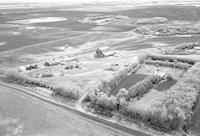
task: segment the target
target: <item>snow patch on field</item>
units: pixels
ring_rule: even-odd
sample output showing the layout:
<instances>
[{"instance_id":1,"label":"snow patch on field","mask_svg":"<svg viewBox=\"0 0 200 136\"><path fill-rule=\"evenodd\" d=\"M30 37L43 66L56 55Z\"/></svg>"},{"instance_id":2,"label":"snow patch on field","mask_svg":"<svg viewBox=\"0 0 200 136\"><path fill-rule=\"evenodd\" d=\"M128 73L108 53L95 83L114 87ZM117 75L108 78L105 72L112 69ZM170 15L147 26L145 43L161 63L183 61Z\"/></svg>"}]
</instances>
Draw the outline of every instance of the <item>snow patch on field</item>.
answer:
<instances>
[{"instance_id":1,"label":"snow patch on field","mask_svg":"<svg viewBox=\"0 0 200 136\"><path fill-rule=\"evenodd\" d=\"M32 30L37 29L35 27L31 26L26 26L25 28L28 30Z\"/></svg>"},{"instance_id":2,"label":"snow patch on field","mask_svg":"<svg viewBox=\"0 0 200 136\"><path fill-rule=\"evenodd\" d=\"M7 42L0 42L0 47L5 45Z\"/></svg>"},{"instance_id":3,"label":"snow patch on field","mask_svg":"<svg viewBox=\"0 0 200 136\"><path fill-rule=\"evenodd\" d=\"M176 37L192 37L192 35L176 35Z\"/></svg>"},{"instance_id":4,"label":"snow patch on field","mask_svg":"<svg viewBox=\"0 0 200 136\"><path fill-rule=\"evenodd\" d=\"M12 32L13 35L19 35L21 33L19 32Z\"/></svg>"},{"instance_id":5,"label":"snow patch on field","mask_svg":"<svg viewBox=\"0 0 200 136\"><path fill-rule=\"evenodd\" d=\"M150 45L151 43L154 47L167 46L169 44L158 42L151 42Z\"/></svg>"},{"instance_id":6,"label":"snow patch on field","mask_svg":"<svg viewBox=\"0 0 200 136\"><path fill-rule=\"evenodd\" d=\"M115 27L109 26L110 27L106 26L97 26L90 29L93 31L118 31L121 29L119 27Z\"/></svg>"},{"instance_id":7,"label":"snow patch on field","mask_svg":"<svg viewBox=\"0 0 200 136\"><path fill-rule=\"evenodd\" d=\"M42 17L40 18L35 18L22 20L10 21L9 22L9 23L13 23L26 24L42 23L49 22L56 22L63 21L67 20L67 18L61 17Z\"/></svg>"},{"instance_id":8,"label":"snow patch on field","mask_svg":"<svg viewBox=\"0 0 200 136\"><path fill-rule=\"evenodd\" d=\"M4 129L6 133L10 133L8 135L10 134L15 135L20 135L18 134L22 133L24 126L24 124L21 124L19 121L21 120L17 119L11 118L0 116L0 128L3 128Z\"/></svg>"},{"instance_id":9,"label":"snow patch on field","mask_svg":"<svg viewBox=\"0 0 200 136\"><path fill-rule=\"evenodd\" d=\"M102 50L105 50L110 48L108 46L104 46L99 48Z\"/></svg>"}]
</instances>

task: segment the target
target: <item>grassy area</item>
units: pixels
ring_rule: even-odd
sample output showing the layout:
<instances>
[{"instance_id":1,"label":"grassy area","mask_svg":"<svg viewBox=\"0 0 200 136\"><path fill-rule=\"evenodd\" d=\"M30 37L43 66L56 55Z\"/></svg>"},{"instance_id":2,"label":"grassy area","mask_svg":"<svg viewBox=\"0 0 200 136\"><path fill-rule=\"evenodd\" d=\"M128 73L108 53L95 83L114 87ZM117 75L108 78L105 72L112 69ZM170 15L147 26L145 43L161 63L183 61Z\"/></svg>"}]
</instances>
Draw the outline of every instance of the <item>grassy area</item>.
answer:
<instances>
[{"instance_id":1,"label":"grassy area","mask_svg":"<svg viewBox=\"0 0 200 136\"><path fill-rule=\"evenodd\" d=\"M167 90L172 87L172 86L176 84L177 81L173 79L171 80L167 80L163 81L156 86L158 87L154 88L159 91L163 91Z\"/></svg>"},{"instance_id":2,"label":"grassy area","mask_svg":"<svg viewBox=\"0 0 200 136\"><path fill-rule=\"evenodd\" d=\"M128 89L128 93L126 97L126 99L129 101L132 97L133 99L137 97L137 98L141 98L144 94L151 90L151 88L152 88L160 82L160 81L164 80L164 78L159 76L153 75L149 75L151 76L148 76L143 80L140 82L139 82Z\"/></svg>"},{"instance_id":3,"label":"grassy area","mask_svg":"<svg viewBox=\"0 0 200 136\"><path fill-rule=\"evenodd\" d=\"M116 96L114 95L118 95L117 94L121 88L129 89L131 87L136 84L136 83L141 81L145 79L147 75L143 74L138 74L134 73L132 74L118 85L115 89L110 92L110 94Z\"/></svg>"}]
</instances>

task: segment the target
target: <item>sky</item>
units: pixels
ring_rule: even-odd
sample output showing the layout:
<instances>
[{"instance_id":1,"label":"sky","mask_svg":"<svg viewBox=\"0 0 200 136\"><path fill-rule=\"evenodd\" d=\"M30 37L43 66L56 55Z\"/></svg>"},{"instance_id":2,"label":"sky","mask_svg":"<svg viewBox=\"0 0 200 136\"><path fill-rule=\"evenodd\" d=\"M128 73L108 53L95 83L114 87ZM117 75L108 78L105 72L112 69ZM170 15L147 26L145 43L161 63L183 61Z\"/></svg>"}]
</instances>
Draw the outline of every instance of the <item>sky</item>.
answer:
<instances>
[{"instance_id":1,"label":"sky","mask_svg":"<svg viewBox=\"0 0 200 136\"><path fill-rule=\"evenodd\" d=\"M95 2L123 2L127 3L129 2L134 3L138 3L142 2L140 3L149 2L170 2L179 1L177 2L186 1L191 1L195 2L196 1L200 1L200 0L0 0L0 3L3 2L7 3L12 2L19 3L17 2L22 3L34 3L53 2L59 3L60 2L80 3L81 2L82 4L82 2L86 3Z\"/></svg>"},{"instance_id":2,"label":"sky","mask_svg":"<svg viewBox=\"0 0 200 136\"><path fill-rule=\"evenodd\" d=\"M134 4L135 3L140 4L156 2L162 3L165 2L163 3L168 2L186 2L184 1L189 2L200 2L200 0L0 0L0 3L8 3L12 2L17 3L44 3L53 2L57 3L62 2L79 3L91 3L98 2L102 3L117 2L130 3Z\"/></svg>"}]
</instances>

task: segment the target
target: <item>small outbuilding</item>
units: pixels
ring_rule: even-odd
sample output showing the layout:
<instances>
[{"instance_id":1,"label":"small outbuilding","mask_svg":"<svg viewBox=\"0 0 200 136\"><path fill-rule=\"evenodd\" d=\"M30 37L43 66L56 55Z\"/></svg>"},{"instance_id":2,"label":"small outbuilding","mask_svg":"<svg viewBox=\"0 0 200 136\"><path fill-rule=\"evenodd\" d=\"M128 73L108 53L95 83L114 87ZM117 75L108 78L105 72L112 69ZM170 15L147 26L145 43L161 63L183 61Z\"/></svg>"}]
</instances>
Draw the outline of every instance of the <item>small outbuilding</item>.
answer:
<instances>
[{"instance_id":1,"label":"small outbuilding","mask_svg":"<svg viewBox=\"0 0 200 136\"><path fill-rule=\"evenodd\" d=\"M104 58L105 56L105 54L103 54L102 50L98 48L96 51L95 55L93 55L97 58Z\"/></svg>"}]
</instances>

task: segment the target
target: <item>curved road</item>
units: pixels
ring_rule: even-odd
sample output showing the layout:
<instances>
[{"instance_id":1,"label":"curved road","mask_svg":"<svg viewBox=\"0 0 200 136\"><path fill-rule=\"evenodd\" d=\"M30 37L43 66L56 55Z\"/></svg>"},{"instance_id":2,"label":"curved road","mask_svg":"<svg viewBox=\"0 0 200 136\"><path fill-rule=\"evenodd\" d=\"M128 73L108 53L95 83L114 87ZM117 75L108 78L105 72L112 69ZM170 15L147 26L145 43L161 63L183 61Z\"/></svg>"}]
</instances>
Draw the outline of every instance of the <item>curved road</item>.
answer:
<instances>
[{"instance_id":1,"label":"curved road","mask_svg":"<svg viewBox=\"0 0 200 136\"><path fill-rule=\"evenodd\" d=\"M116 130L119 131L124 132L133 136L148 136L148 135L138 131L128 128L124 126L113 123L98 117L93 115L87 114L78 110L73 107L67 105L63 103L57 101L53 99L46 96L40 95L36 93L35 93L28 89L18 85L12 84L9 83L9 84L2 82L0 82L0 86L3 86L11 89L17 92L18 93L22 93L46 102L54 105L58 107L62 108L66 110L68 110L83 117L88 120L93 121L96 123L98 123L116 131Z\"/></svg>"}]
</instances>

